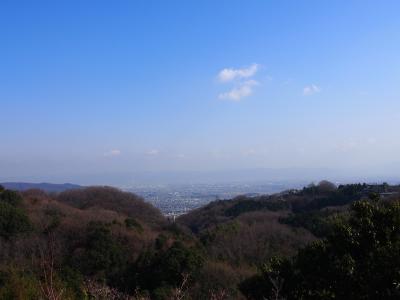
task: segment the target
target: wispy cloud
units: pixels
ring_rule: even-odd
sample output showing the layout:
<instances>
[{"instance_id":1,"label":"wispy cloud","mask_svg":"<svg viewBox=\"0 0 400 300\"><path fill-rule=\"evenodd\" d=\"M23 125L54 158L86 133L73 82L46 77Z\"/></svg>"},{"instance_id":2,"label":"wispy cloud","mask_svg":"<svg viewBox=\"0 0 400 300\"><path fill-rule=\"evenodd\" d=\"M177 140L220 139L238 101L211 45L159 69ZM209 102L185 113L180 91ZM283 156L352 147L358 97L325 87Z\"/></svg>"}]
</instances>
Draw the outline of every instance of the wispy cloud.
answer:
<instances>
[{"instance_id":1,"label":"wispy cloud","mask_svg":"<svg viewBox=\"0 0 400 300\"><path fill-rule=\"evenodd\" d=\"M258 70L260 65L256 64L252 64L252 65L246 68L239 69L227 68L224 69L219 72L218 77L219 81L224 82L228 82L233 80L236 79L248 78L254 76Z\"/></svg>"},{"instance_id":2,"label":"wispy cloud","mask_svg":"<svg viewBox=\"0 0 400 300\"><path fill-rule=\"evenodd\" d=\"M320 92L321 90L321 88L314 84L308 86L305 86L303 89L303 95L305 96L309 96Z\"/></svg>"},{"instance_id":3,"label":"wispy cloud","mask_svg":"<svg viewBox=\"0 0 400 300\"><path fill-rule=\"evenodd\" d=\"M255 86L259 85L259 82L251 78L256 74L259 68L259 64L253 64L248 67L240 69L226 68L220 71L218 75L218 80L222 83L226 83L233 82L233 87L229 91L221 93L217 97L222 100L240 101L242 98L250 96L253 92Z\"/></svg>"},{"instance_id":4,"label":"wispy cloud","mask_svg":"<svg viewBox=\"0 0 400 300\"><path fill-rule=\"evenodd\" d=\"M107 152L106 151L103 155L106 157L119 156L121 153L121 151L117 149L112 149L114 150L111 150Z\"/></svg>"},{"instance_id":5,"label":"wispy cloud","mask_svg":"<svg viewBox=\"0 0 400 300\"><path fill-rule=\"evenodd\" d=\"M257 81L253 80L249 80L242 83L230 90L230 91L219 94L218 98L224 100L240 101L242 99L241 98L249 96L253 93L253 87L259 84Z\"/></svg>"}]
</instances>

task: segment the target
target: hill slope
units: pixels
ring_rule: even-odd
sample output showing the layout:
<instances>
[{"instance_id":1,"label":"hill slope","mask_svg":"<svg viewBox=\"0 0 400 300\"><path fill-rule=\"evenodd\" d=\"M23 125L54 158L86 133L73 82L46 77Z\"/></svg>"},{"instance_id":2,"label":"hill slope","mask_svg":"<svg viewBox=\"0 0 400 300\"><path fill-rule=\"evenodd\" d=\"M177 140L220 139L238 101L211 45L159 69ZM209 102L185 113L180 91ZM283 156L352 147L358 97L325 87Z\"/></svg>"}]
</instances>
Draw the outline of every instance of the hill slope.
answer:
<instances>
[{"instance_id":1,"label":"hill slope","mask_svg":"<svg viewBox=\"0 0 400 300\"><path fill-rule=\"evenodd\" d=\"M337 187L327 182L322 182L317 186L313 185L300 190L251 198L243 196L230 200L217 201L180 217L173 223L164 218L158 210L136 195L108 187L92 187L52 194L33 189L21 193L0 188L0 299L54 299L54 295L62 295L59 299L84 299L88 296L94 299L168 300L173 299L278 299L275 287L282 282L286 299L299 299L298 295L316 295L315 300L328 289L333 296L339 291L350 297L335 297L342 299L357 299L352 291L362 290L364 295L378 294L384 297L388 290L396 300L400 293L390 284L399 282L400 217L399 186L354 184ZM347 289L332 288L334 282L350 284ZM372 200L357 201L368 197Z\"/></svg>"},{"instance_id":2,"label":"hill slope","mask_svg":"<svg viewBox=\"0 0 400 300\"><path fill-rule=\"evenodd\" d=\"M145 222L149 224L157 225L164 224L165 220L160 211L149 203L145 202L143 198L131 193L122 191L112 187L90 187L81 189L65 191L56 196L58 201L80 209L85 210L93 208L99 208L114 211Z\"/></svg>"}]
</instances>

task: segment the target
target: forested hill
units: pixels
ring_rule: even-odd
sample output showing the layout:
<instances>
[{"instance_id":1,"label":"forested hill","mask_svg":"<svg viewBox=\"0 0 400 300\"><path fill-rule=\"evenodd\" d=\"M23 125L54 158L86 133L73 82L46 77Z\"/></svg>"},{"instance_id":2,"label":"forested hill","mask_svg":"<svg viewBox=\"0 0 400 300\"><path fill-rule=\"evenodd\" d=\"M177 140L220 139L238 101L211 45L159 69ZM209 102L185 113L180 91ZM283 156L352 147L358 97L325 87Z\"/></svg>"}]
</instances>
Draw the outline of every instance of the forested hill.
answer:
<instances>
[{"instance_id":1,"label":"forested hill","mask_svg":"<svg viewBox=\"0 0 400 300\"><path fill-rule=\"evenodd\" d=\"M34 190L18 192L0 187L0 299L214 299L399 299L400 293L400 213L399 186L355 184L338 186L323 180L320 184L269 196L240 197L230 200L220 200L182 216L174 223L139 196L108 187L92 187L66 191L57 194Z\"/></svg>"},{"instance_id":2,"label":"forested hill","mask_svg":"<svg viewBox=\"0 0 400 300\"><path fill-rule=\"evenodd\" d=\"M251 218L252 214L263 215L268 219L270 215L277 216L280 224L289 224L296 227L303 227L316 235L320 235L321 223L325 221L328 216L345 209L354 201L369 197L370 195L375 194L383 198L397 196L400 191L400 186L391 186L387 184L350 184L337 186L327 181L322 181L317 185L312 184L300 190L289 190L277 194L253 197L239 196L233 199L215 201L203 207L186 214L179 218L179 222L189 227L194 233L199 234L204 230L209 229L221 224L234 221L245 218ZM318 222L318 224L313 224L313 222Z\"/></svg>"},{"instance_id":3,"label":"forested hill","mask_svg":"<svg viewBox=\"0 0 400 300\"><path fill-rule=\"evenodd\" d=\"M31 189L38 189L47 192L62 192L67 190L78 189L82 188L82 186L74 184L68 183L61 184L45 183L37 183L17 182L3 182L5 183L0 183L3 187L12 190L21 191L25 191Z\"/></svg>"},{"instance_id":4,"label":"forested hill","mask_svg":"<svg viewBox=\"0 0 400 300\"><path fill-rule=\"evenodd\" d=\"M397 288L391 289L381 281L372 292L363 287L363 297L357 297L349 287L347 291L329 291L325 292L337 279L333 277L324 278L324 269L313 270L306 269L308 264L325 264L327 272L334 271L328 256L324 262L322 258L317 261L318 255L326 255L313 249L318 243L326 241L328 247L342 241L338 236L343 229L349 230L349 234L357 234L360 228L352 228L353 224L359 222L359 218L379 218L370 221L370 226L377 226L374 230L388 230L387 235L394 231L393 239L398 244L389 251L398 251L400 247L400 219L399 198L400 186L390 186L386 184L352 184L336 186L329 182L323 181L316 185L310 185L300 190L290 190L278 194L254 197L239 196L231 200L219 200L180 217L178 222L189 228L202 242L209 258L218 261L223 261L234 268L239 265L238 273L254 266L259 266L260 273L239 283L240 290L248 299L326 299L330 298L347 299L376 299L370 296L375 292L387 296L387 292L396 299L393 295L399 295ZM297 252L302 249L306 249L315 255L315 261L310 258L308 262L304 257L299 258ZM392 272L400 272L400 261L396 260L395 264L390 268ZM293 275L303 273L309 277L306 283ZM339 247L330 250L342 253L340 255L352 255ZM382 220L384 214L397 218L391 222ZM363 274L356 274L357 278L347 278L355 281L361 279ZM360 251L359 247L365 244L359 244L350 251ZM342 237L346 243L351 243L350 237ZM325 281L319 285L316 281L318 277ZM359 211L360 206L369 208L367 211ZM366 280L374 280L369 272ZM303 259L300 265L295 265L298 259ZM391 243L394 241L386 240L381 243ZM340 270L334 276L341 277ZM372 229L370 235L377 234ZM344 265L337 268L350 268ZM332 276L328 272L325 276ZM357 216L352 219L353 213ZM362 259L360 256L353 259Z\"/></svg>"}]
</instances>

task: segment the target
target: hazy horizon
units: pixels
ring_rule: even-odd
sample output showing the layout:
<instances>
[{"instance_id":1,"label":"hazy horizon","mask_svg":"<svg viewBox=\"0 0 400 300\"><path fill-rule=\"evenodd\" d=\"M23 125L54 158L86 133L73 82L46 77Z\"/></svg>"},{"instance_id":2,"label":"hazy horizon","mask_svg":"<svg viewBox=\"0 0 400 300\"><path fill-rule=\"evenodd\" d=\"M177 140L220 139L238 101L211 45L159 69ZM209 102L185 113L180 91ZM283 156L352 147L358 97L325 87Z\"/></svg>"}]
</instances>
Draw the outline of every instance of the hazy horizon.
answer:
<instances>
[{"instance_id":1,"label":"hazy horizon","mask_svg":"<svg viewBox=\"0 0 400 300\"><path fill-rule=\"evenodd\" d=\"M121 1L112 4L104 1L33 2L5 1L0 4L0 31L3 37L0 52L0 102L1 106L0 181L70 182L80 184L105 184L125 186L147 182L205 182L275 180L385 180L400 181L400 142L397 131L400 126L400 22L398 1L300 1L207 1L198 3L179 1Z\"/></svg>"},{"instance_id":2,"label":"hazy horizon","mask_svg":"<svg viewBox=\"0 0 400 300\"><path fill-rule=\"evenodd\" d=\"M314 168L298 168L266 169L266 168L201 171L160 171L107 173L67 174L62 173L47 175L16 176L0 177L0 182L52 183L57 184L69 183L83 185L109 185L122 188L128 188L142 186L160 185L221 184L248 184L252 185L267 184L283 184L288 188L296 188L307 185L310 183L317 183L322 180L328 180L337 184L356 183L378 183L387 182L393 184L400 184L400 178L397 172L400 165L398 164L390 168L382 168L371 170L366 169L349 171L344 169Z\"/></svg>"}]
</instances>

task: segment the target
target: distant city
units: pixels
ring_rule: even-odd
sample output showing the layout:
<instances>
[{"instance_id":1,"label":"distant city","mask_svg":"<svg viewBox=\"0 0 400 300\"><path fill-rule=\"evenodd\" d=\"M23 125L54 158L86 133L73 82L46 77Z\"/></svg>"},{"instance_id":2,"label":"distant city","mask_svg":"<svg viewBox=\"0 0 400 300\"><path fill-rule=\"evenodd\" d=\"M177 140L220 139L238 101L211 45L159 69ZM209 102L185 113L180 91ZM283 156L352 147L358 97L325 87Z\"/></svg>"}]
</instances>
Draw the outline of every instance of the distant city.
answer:
<instances>
[{"instance_id":1,"label":"distant city","mask_svg":"<svg viewBox=\"0 0 400 300\"><path fill-rule=\"evenodd\" d=\"M139 186L125 190L135 193L141 196L146 200L161 210L164 215L171 216L177 216L205 205L212 201L219 199L231 199L239 195L254 196L265 194L271 194L283 191L292 188L298 188L305 185L301 183L296 184L290 183L228 183L223 184L198 184L176 185L155 185Z\"/></svg>"},{"instance_id":2,"label":"distant city","mask_svg":"<svg viewBox=\"0 0 400 300\"><path fill-rule=\"evenodd\" d=\"M145 201L150 203L159 209L165 216L178 216L205 205L218 199L223 200L231 199L243 194L248 197L255 197L259 195L273 194L292 189L300 189L313 182L316 183L319 181L302 180L304 181L285 180L287 181L241 182L217 183L168 184L148 184L138 185L128 188L121 188L123 190L134 193L144 198ZM46 183L10 182L1 182L0 184L6 188L20 191L24 191L30 189L39 189L51 193L57 193L72 189L82 188L85 186L67 183L62 184ZM386 181L380 180L360 181L355 181L356 182L381 183ZM337 185L352 182L350 181L332 181ZM386 182L393 184L399 184L399 180L390 180Z\"/></svg>"}]
</instances>

